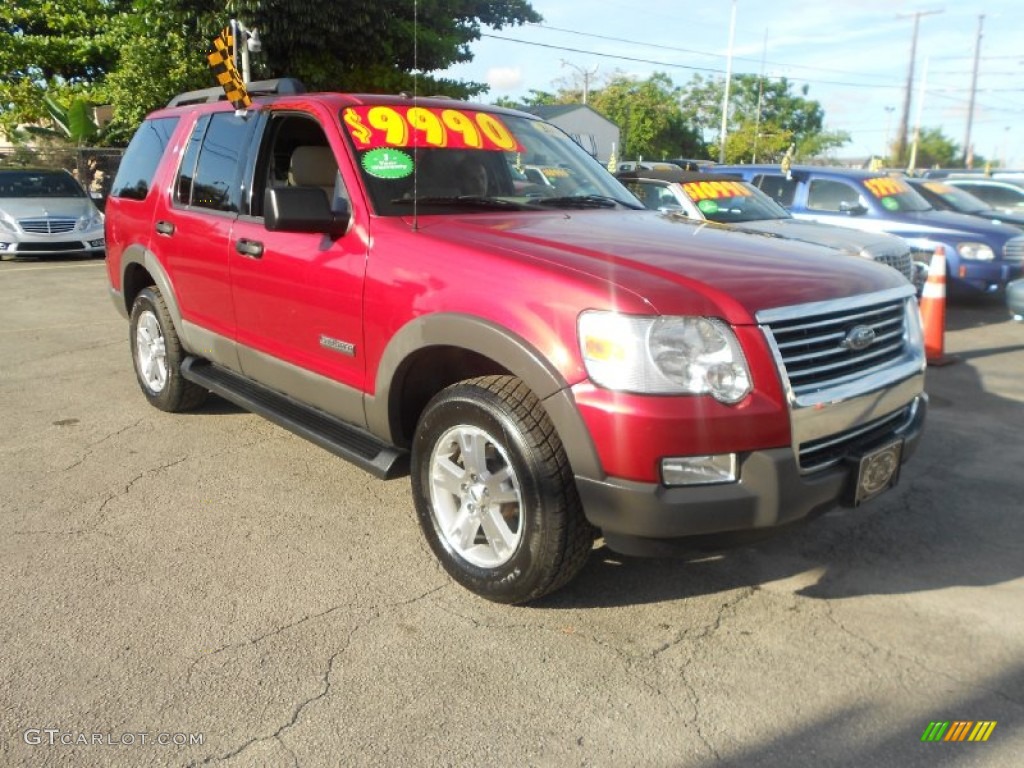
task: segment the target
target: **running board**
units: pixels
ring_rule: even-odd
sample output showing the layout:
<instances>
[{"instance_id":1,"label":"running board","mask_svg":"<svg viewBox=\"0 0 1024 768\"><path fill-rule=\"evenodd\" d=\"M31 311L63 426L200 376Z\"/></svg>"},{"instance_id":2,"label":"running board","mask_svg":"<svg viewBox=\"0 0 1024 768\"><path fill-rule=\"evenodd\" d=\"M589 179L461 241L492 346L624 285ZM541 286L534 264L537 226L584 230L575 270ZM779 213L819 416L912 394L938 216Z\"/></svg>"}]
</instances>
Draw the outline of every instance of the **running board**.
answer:
<instances>
[{"instance_id":1,"label":"running board","mask_svg":"<svg viewBox=\"0 0 1024 768\"><path fill-rule=\"evenodd\" d=\"M184 378L251 412L258 414L382 479L390 479L408 474L408 454L388 444L367 432L321 411L300 403L240 375L201 359L190 356L182 362L181 373Z\"/></svg>"}]
</instances>

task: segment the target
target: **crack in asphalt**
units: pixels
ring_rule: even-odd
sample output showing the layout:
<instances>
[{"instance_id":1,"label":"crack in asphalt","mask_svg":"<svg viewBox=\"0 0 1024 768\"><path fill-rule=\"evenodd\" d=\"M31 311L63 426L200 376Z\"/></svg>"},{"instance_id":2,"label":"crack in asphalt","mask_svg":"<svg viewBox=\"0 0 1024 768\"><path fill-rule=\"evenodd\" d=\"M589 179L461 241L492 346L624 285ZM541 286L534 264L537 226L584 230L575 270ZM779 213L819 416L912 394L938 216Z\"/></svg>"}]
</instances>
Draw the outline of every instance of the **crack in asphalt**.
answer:
<instances>
[{"instance_id":1,"label":"crack in asphalt","mask_svg":"<svg viewBox=\"0 0 1024 768\"><path fill-rule=\"evenodd\" d=\"M713 623L694 633L685 630L676 640L657 650L651 656L652 660L668 649L677 646L691 637L695 643L705 640L720 630L727 613L742 603L753 598L761 590L759 584L743 589L734 599L726 601L720 605ZM690 698L693 710L693 716L690 721L696 731L701 742L717 762L722 762L723 758L711 740L705 733L700 721L701 706L702 700L696 686L691 683L687 676L687 670L694 660L691 655L680 670L680 679Z\"/></svg>"},{"instance_id":2,"label":"crack in asphalt","mask_svg":"<svg viewBox=\"0 0 1024 768\"><path fill-rule=\"evenodd\" d=\"M270 741L276 741L287 752L292 756L294 764L298 766L297 755L281 741L281 737L286 731L296 726L305 709L328 695L331 688L330 676L333 670L336 659L347 650L355 633L367 624L361 624L353 628L346 639L344 646L329 657L324 673L321 678L321 690L317 693L296 705L289 720L270 735L254 737L231 751L219 756L208 756L198 763L194 761L190 762L188 766L208 765L229 760L241 754L251 747L257 744Z\"/></svg>"},{"instance_id":3,"label":"crack in asphalt","mask_svg":"<svg viewBox=\"0 0 1024 768\"><path fill-rule=\"evenodd\" d=\"M85 453L79 460L70 465L59 470L61 472L66 472L80 465L90 458L95 447L105 442L118 436L127 431L136 428L147 419L141 418L134 422L106 435L98 440L87 444Z\"/></svg>"},{"instance_id":4,"label":"crack in asphalt","mask_svg":"<svg viewBox=\"0 0 1024 768\"><path fill-rule=\"evenodd\" d=\"M975 685L973 679L963 680L949 673L940 667L930 666L913 657L879 645L868 638L850 629L834 615L831 605L826 604L826 618L842 632L866 644L873 650L884 655L886 660L897 659L915 667L928 676L938 675L959 686L966 686L973 690L984 690L1018 706L1024 706L1024 700L1019 699L998 689ZM914 693L918 691L917 687L908 686L900 677L900 682L905 691L909 693Z\"/></svg>"},{"instance_id":5,"label":"crack in asphalt","mask_svg":"<svg viewBox=\"0 0 1024 768\"><path fill-rule=\"evenodd\" d=\"M328 696L332 687L331 676L337 659L348 650L356 633L378 621L391 610L425 600L436 593L449 587L448 583L429 589L410 598L381 604L372 608L373 613L366 620L355 625L349 632L343 645L328 658L325 671L321 677L321 689L315 695L303 700L296 705L289 720L268 735L253 737L238 747L220 756L208 756L199 762L193 761L188 766L206 765L222 762L238 756L256 744L271 741L277 742L291 757L295 766L300 764L293 750L283 742L282 737L287 731L297 726L307 708ZM321 618L349 606L343 605L333 607L318 614L313 614L244 642L226 646L212 653L219 653L232 648L242 648L259 643L266 639L316 619ZM199 658L190 667L188 679L191 680L194 668L203 657Z\"/></svg>"},{"instance_id":6,"label":"crack in asphalt","mask_svg":"<svg viewBox=\"0 0 1024 768\"><path fill-rule=\"evenodd\" d=\"M288 623L279 626L262 634L236 642L226 644L212 651L203 654L192 661L186 676L186 683L190 685L197 666L203 661L228 651L255 646L268 639L312 621L323 618L345 608L360 608L352 604L341 604L329 608L321 612L308 614ZM370 610L380 611L414 604L449 586L445 584L428 590L407 599L372 607ZM376 614L371 621L377 618Z\"/></svg>"},{"instance_id":7,"label":"crack in asphalt","mask_svg":"<svg viewBox=\"0 0 1024 768\"><path fill-rule=\"evenodd\" d=\"M667 646L645 654L632 654L594 635L574 630L571 634L605 651L609 651L619 659L627 676L668 705L669 709L681 720L685 719L693 725L702 744L718 763L722 757L711 741L704 733L699 722L700 712L699 699L693 686L682 676L682 683L690 695L693 712L691 717L686 718L673 701L658 684L648 679L646 675L655 674L658 670L640 670L638 666L656 661L658 655L669 647L683 641L691 634L689 630ZM438 605L439 610L479 628L502 630L515 629L532 632L540 631L560 636L566 636L563 629L520 623L498 623L492 624L458 612L446 606ZM720 606L714 623L693 636L697 639L705 639L720 628L726 611L751 597L760 588L751 586L735 599L727 601Z\"/></svg>"},{"instance_id":8,"label":"crack in asphalt","mask_svg":"<svg viewBox=\"0 0 1024 768\"><path fill-rule=\"evenodd\" d=\"M99 520L97 526L101 523L106 509L109 503L118 498L123 497L129 494L133 486L148 475L155 474L180 464L188 460L190 456L186 455L167 463L152 467L138 474L127 483L122 491L110 495L102 502L98 511Z\"/></svg>"}]
</instances>

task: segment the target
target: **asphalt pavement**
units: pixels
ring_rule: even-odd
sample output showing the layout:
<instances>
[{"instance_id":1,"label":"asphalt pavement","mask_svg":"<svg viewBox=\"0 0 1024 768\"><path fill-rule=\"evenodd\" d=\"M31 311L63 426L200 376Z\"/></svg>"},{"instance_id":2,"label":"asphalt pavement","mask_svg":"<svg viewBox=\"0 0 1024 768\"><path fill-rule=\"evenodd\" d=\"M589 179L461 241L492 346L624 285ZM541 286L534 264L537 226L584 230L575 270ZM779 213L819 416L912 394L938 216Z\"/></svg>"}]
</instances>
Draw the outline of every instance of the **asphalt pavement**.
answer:
<instances>
[{"instance_id":1,"label":"asphalt pavement","mask_svg":"<svg viewBox=\"0 0 1024 768\"><path fill-rule=\"evenodd\" d=\"M597 545L587 567L571 586L527 608L492 605L453 584L433 559L417 527L407 479L382 482L310 444L215 397L196 413L172 416L150 408L134 382L125 323L107 299L104 264L93 261L0 263L0 766L777 766L796 767L1019 766L1024 749L1024 328L991 301L948 306L946 347L960 362L928 372L931 407L924 440L895 489L859 509L838 511L757 545L662 560L625 559ZM921 741L931 722L996 722L986 742Z\"/></svg>"}]
</instances>

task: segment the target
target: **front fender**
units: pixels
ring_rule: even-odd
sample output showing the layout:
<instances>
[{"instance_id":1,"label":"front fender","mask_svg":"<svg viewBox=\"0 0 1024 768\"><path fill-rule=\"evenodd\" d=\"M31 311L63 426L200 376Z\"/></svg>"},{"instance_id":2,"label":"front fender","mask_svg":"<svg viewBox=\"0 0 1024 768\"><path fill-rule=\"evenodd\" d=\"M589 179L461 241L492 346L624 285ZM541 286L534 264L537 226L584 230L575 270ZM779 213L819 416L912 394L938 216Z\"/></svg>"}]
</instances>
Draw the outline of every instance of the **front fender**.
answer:
<instances>
[{"instance_id":1,"label":"front fender","mask_svg":"<svg viewBox=\"0 0 1024 768\"><path fill-rule=\"evenodd\" d=\"M395 409L392 404L392 386L405 362L412 355L428 347L453 347L477 354L492 361L522 380L539 399L555 426L575 472L593 477L602 477L596 449L576 406L567 381L552 363L526 340L505 328L477 317L454 313L437 313L416 318L405 325L390 340L383 353L376 374L374 395L366 398L366 419L370 431L392 441L394 437Z\"/></svg>"}]
</instances>

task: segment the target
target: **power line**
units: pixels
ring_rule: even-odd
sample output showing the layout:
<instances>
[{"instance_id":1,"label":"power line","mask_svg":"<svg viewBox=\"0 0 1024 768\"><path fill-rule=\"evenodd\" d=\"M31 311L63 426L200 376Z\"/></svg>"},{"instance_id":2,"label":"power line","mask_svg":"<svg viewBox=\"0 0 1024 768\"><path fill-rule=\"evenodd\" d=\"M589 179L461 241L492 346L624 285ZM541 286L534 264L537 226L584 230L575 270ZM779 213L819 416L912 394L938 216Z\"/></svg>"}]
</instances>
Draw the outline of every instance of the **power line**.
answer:
<instances>
[{"instance_id":1,"label":"power line","mask_svg":"<svg viewBox=\"0 0 1024 768\"><path fill-rule=\"evenodd\" d=\"M703 67L614 54L595 52L590 50L537 42L488 33L480 33L483 37L530 46L553 50L564 51L598 57L648 64L660 67L680 69L724 75L726 70L713 67ZM810 83L808 84L861 88L880 88L898 90L902 87L896 84L889 85L885 84L826 80L784 75L767 75L766 79Z\"/></svg>"},{"instance_id":2,"label":"power line","mask_svg":"<svg viewBox=\"0 0 1024 768\"><path fill-rule=\"evenodd\" d=\"M680 53L685 53L721 59L726 57L724 55L698 50L663 45L592 33L587 33L548 25L541 23L530 23L529 26L577 36ZM763 62L758 59L736 56L733 60L750 62L757 64L765 63L770 66L809 70L813 71L864 77L880 78L889 81L894 79L887 75L880 75L836 69L795 64L785 64L771 61Z\"/></svg>"}]
</instances>

